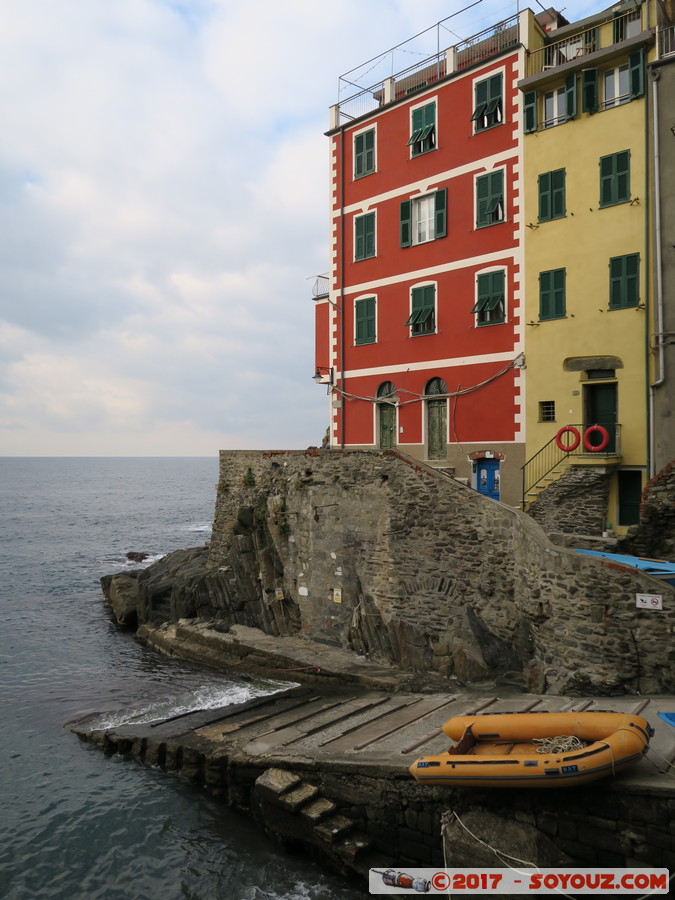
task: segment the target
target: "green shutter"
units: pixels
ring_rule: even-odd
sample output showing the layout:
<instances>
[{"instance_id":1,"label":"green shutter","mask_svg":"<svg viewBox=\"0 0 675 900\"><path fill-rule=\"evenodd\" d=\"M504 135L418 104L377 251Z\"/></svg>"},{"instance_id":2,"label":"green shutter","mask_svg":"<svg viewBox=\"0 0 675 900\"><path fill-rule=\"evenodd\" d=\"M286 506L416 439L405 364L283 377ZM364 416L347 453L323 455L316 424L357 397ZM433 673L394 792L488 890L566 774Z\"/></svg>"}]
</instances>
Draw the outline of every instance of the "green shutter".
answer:
<instances>
[{"instance_id":1,"label":"green shutter","mask_svg":"<svg viewBox=\"0 0 675 900\"><path fill-rule=\"evenodd\" d=\"M639 48L628 57L629 72L629 89L631 99L644 95L644 48Z\"/></svg>"},{"instance_id":2,"label":"green shutter","mask_svg":"<svg viewBox=\"0 0 675 900\"><path fill-rule=\"evenodd\" d=\"M400 247L409 247L412 243L412 204L410 200L400 202Z\"/></svg>"},{"instance_id":3,"label":"green shutter","mask_svg":"<svg viewBox=\"0 0 675 900\"><path fill-rule=\"evenodd\" d=\"M573 118L577 115L577 92L576 88L577 82L576 73L572 73L565 79L565 117L567 121Z\"/></svg>"},{"instance_id":4,"label":"green shutter","mask_svg":"<svg viewBox=\"0 0 675 900\"><path fill-rule=\"evenodd\" d=\"M630 151L627 150L600 158L600 206L606 206L626 202L630 199Z\"/></svg>"},{"instance_id":5,"label":"green shutter","mask_svg":"<svg viewBox=\"0 0 675 900\"><path fill-rule=\"evenodd\" d=\"M427 285L422 287L413 289L411 293L411 313L405 324L412 327L412 334L419 333L431 333L434 329L434 315L435 285Z\"/></svg>"},{"instance_id":6,"label":"green shutter","mask_svg":"<svg viewBox=\"0 0 675 900\"><path fill-rule=\"evenodd\" d=\"M357 344L373 343L375 340L375 298L371 297L356 301L355 308L355 319L356 323L355 342Z\"/></svg>"},{"instance_id":7,"label":"green shutter","mask_svg":"<svg viewBox=\"0 0 675 900\"><path fill-rule=\"evenodd\" d=\"M435 230L434 235L435 239L445 237L447 233L447 189L444 188L435 192Z\"/></svg>"},{"instance_id":8,"label":"green shutter","mask_svg":"<svg viewBox=\"0 0 675 900\"><path fill-rule=\"evenodd\" d=\"M582 112L595 113L598 109L598 71L595 69L586 69L582 71Z\"/></svg>"},{"instance_id":9,"label":"green shutter","mask_svg":"<svg viewBox=\"0 0 675 900\"><path fill-rule=\"evenodd\" d=\"M355 227L355 260L360 260L371 257L375 255L375 213L370 213L356 218Z\"/></svg>"},{"instance_id":10,"label":"green shutter","mask_svg":"<svg viewBox=\"0 0 675 900\"><path fill-rule=\"evenodd\" d=\"M540 174L538 179L539 193L539 221L548 221L551 217L551 172Z\"/></svg>"},{"instance_id":11,"label":"green shutter","mask_svg":"<svg viewBox=\"0 0 675 900\"><path fill-rule=\"evenodd\" d=\"M610 308L623 308L637 305L639 301L639 254L631 254L610 259Z\"/></svg>"},{"instance_id":12,"label":"green shutter","mask_svg":"<svg viewBox=\"0 0 675 900\"><path fill-rule=\"evenodd\" d=\"M495 224L504 220L503 201L503 170L487 174L476 179L476 195L477 217L476 223L477 227ZM502 207L502 214L496 218L495 214Z\"/></svg>"},{"instance_id":13,"label":"green shutter","mask_svg":"<svg viewBox=\"0 0 675 900\"><path fill-rule=\"evenodd\" d=\"M551 218L557 218L565 216L565 169L556 170L551 173L551 189L552 193L551 202Z\"/></svg>"},{"instance_id":14,"label":"green shutter","mask_svg":"<svg viewBox=\"0 0 675 900\"><path fill-rule=\"evenodd\" d=\"M476 179L477 218L477 226L479 227L488 224L487 211L490 196L489 181L489 177L485 175Z\"/></svg>"},{"instance_id":15,"label":"green shutter","mask_svg":"<svg viewBox=\"0 0 675 900\"><path fill-rule=\"evenodd\" d=\"M472 121L477 121L483 117L488 101L488 82L486 80L475 83L475 96L474 111L472 117Z\"/></svg>"},{"instance_id":16,"label":"green shutter","mask_svg":"<svg viewBox=\"0 0 675 900\"><path fill-rule=\"evenodd\" d=\"M354 140L354 153L355 157L354 162L354 173L355 177L359 177L363 175L365 170L365 154L364 150L365 146L365 134L358 134Z\"/></svg>"},{"instance_id":17,"label":"green shutter","mask_svg":"<svg viewBox=\"0 0 675 900\"><path fill-rule=\"evenodd\" d=\"M566 271L564 268L539 273L540 297L540 319L544 320L565 317L566 308Z\"/></svg>"},{"instance_id":18,"label":"green shutter","mask_svg":"<svg viewBox=\"0 0 675 900\"><path fill-rule=\"evenodd\" d=\"M375 134L374 128L366 132L362 132L354 137L354 176L357 178L375 171L374 158Z\"/></svg>"},{"instance_id":19,"label":"green shutter","mask_svg":"<svg viewBox=\"0 0 675 900\"><path fill-rule=\"evenodd\" d=\"M525 133L532 133L537 131L538 124L537 117L537 104L538 96L536 91L532 91L524 94L523 102L524 116L524 129Z\"/></svg>"},{"instance_id":20,"label":"green shutter","mask_svg":"<svg viewBox=\"0 0 675 900\"><path fill-rule=\"evenodd\" d=\"M616 154L616 184L617 202L627 202L630 198L630 151L626 150Z\"/></svg>"}]
</instances>

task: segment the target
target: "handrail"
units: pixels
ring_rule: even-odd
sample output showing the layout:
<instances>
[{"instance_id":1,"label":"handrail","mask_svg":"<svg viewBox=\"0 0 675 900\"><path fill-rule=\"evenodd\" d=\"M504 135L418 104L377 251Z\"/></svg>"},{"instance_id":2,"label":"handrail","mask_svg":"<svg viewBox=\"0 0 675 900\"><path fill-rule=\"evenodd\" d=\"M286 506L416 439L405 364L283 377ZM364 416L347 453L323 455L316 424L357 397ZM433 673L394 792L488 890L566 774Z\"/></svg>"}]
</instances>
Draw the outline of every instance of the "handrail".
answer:
<instances>
[{"instance_id":1,"label":"handrail","mask_svg":"<svg viewBox=\"0 0 675 900\"><path fill-rule=\"evenodd\" d=\"M594 427L599 423L585 423L562 426L576 429L581 439L575 448L567 450L562 450L557 442L560 431L554 436L536 453L521 466L522 478L522 508L525 508L527 494L549 474L571 456L593 456L606 457L619 455L620 425L608 426L602 426L609 432L609 440L606 447L602 450L587 450L583 439L588 429Z\"/></svg>"}]
</instances>

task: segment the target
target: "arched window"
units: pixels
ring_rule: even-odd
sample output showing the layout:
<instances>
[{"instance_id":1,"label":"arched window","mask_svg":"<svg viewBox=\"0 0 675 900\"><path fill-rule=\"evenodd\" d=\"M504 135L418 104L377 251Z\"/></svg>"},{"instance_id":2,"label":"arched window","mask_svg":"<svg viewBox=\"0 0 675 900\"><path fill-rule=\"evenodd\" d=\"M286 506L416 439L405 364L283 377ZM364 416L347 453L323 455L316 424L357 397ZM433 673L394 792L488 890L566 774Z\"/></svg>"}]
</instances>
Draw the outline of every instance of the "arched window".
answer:
<instances>
[{"instance_id":1,"label":"arched window","mask_svg":"<svg viewBox=\"0 0 675 900\"><path fill-rule=\"evenodd\" d=\"M392 402L396 391L395 385L390 381L385 381L377 388L377 400L384 401Z\"/></svg>"},{"instance_id":2,"label":"arched window","mask_svg":"<svg viewBox=\"0 0 675 900\"><path fill-rule=\"evenodd\" d=\"M447 394L448 392L447 386L443 379L439 378L432 378L427 384L424 392L426 396Z\"/></svg>"}]
</instances>

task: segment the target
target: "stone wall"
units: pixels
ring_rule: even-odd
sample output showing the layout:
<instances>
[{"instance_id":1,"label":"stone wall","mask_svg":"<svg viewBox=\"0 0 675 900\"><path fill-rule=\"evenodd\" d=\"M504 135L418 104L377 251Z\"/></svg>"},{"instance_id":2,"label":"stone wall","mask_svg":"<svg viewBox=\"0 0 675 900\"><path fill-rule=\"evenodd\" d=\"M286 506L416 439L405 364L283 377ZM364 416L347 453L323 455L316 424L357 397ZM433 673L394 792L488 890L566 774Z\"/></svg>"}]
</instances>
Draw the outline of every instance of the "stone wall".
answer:
<instances>
[{"instance_id":1,"label":"stone wall","mask_svg":"<svg viewBox=\"0 0 675 900\"><path fill-rule=\"evenodd\" d=\"M235 596L243 578L252 608L258 605L260 626L271 632L300 630L312 639L349 647L372 658L417 671L435 671L470 682L489 677L519 678L533 692L613 694L638 691L665 692L674 687L672 630L675 626L675 591L625 567L608 565L552 545L530 517L486 498L446 476L392 451L315 451L298 452L222 452L216 516L207 566L213 577L230 582L230 595ZM663 613L635 609L635 593L664 593ZM200 615L223 615L222 607L200 608Z\"/></svg>"},{"instance_id":2,"label":"stone wall","mask_svg":"<svg viewBox=\"0 0 675 900\"><path fill-rule=\"evenodd\" d=\"M673 460L646 485L642 497L639 525L630 529L627 538L621 542L621 552L652 558L675 560L675 460Z\"/></svg>"},{"instance_id":3,"label":"stone wall","mask_svg":"<svg viewBox=\"0 0 675 900\"><path fill-rule=\"evenodd\" d=\"M528 513L548 533L559 532L571 534L601 535L605 528L610 486L610 472L605 466L576 465L570 464L560 478L554 482L531 503Z\"/></svg>"}]
</instances>

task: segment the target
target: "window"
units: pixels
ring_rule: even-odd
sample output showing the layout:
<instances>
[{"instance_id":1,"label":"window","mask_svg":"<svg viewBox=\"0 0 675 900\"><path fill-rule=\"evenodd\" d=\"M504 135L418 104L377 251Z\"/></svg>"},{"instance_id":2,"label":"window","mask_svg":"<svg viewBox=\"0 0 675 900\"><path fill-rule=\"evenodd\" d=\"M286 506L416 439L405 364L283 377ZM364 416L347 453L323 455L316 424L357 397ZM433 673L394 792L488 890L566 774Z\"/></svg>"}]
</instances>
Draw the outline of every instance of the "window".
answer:
<instances>
[{"instance_id":1,"label":"window","mask_svg":"<svg viewBox=\"0 0 675 900\"><path fill-rule=\"evenodd\" d=\"M435 329L435 285L427 285L412 289L411 296L411 313L405 324L411 327L411 336L434 333Z\"/></svg>"},{"instance_id":2,"label":"window","mask_svg":"<svg viewBox=\"0 0 675 900\"><path fill-rule=\"evenodd\" d=\"M354 136L354 178L359 178L375 172L375 129L371 129Z\"/></svg>"},{"instance_id":3,"label":"window","mask_svg":"<svg viewBox=\"0 0 675 900\"><path fill-rule=\"evenodd\" d=\"M639 303L639 253L610 258L610 310L635 306Z\"/></svg>"},{"instance_id":4,"label":"window","mask_svg":"<svg viewBox=\"0 0 675 900\"><path fill-rule=\"evenodd\" d=\"M545 129L556 125L566 120L566 96L564 87L561 87L556 90L544 94L544 117L542 125Z\"/></svg>"},{"instance_id":5,"label":"window","mask_svg":"<svg viewBox=\"0 0 675 900\"><path fill-rule=\"evenodd\" d=\"M476 227L482 227L504 222L504 202L503 169L476 178Z\"/></svg>"},{"instance_id":6,"label":"window","mask_svg":"<svg viewBox=\"0 0 675 900\"><path fill-rule=\"evenodd\" d=\"M355 217L355 261L373 257L375 254L375 212Z\"/></svg>"},{"instance_id":7,"label":"window","mask_svg":"<svg viewBox=\"0 0 675 900\"><path fill-rule=\"evenodd\" d=\"M566 269L562 268L541 272L539 276L540 304L540 320L545 320L566 317Z\"/></svg>"},{"instance_id":8,"label":"window","mask_svg":"<svg viewBox=\"0 0 675 900\"><path fill-rule=\"evenodd\" d=\"M539 401L539 422L556 422L555 401Z\"/></svg>"},{"instance_id":9,"label":"window","mask_svg":"<svg viewBox=\"0 0 675 900\"><path fill-rule=\"evenodd\" d=\"M477 82L474 89L475 96L474 111L472 117L476 132L482 131L502 123L503 119L502 74L498 73L490 78Z\"/></svg>"},{"instance_id":10,"label":"window","mask_svg":"<svg viewBox=\"0 0 675 900\"><path fill-rule=\"evenodd\" d=\"M566 174L565 169L560 169L541 174L538 179L539 207L539 221L542 222L564 217L566 213L566 201L565 192Z\"/></svg>"},{"instance_id":11,"label":"window","mask_svg":"<svg viewBox=\"0 0 675 900\"><path fill-rule=\"evenodd\" d=\"M607 109L617 105L629 102L630 98L629 91L629 71L628 64L605 72L603 78L603 85L604 89L603 100L603 108Z\"/></svg>"},{"instance_id":12,"label":"window","mask_svg":"<svg viewBox=\"0 0 675 900\"><path fill-rule=\"evenodd\" d=\"M435 101L412 110L411 117L411 134L408 144L412 149L412 157L428 152L436 147L436 105Z\"/></svg>"},{"instance_id":13,"label":"window","mask_svg":"<svg viewBox=\"0 0 675 900\"><path fill-rule=\"evenodd\" d=\"M505 321L505 270L501 270L477 275L477 301L471 311L476 315L476 322L477 326L500 324Z\"/></svg>"},{"instance_id":14,"label":"window","mask_svg":"<svg viewBox=\"0 0 675 900\"><path fill-rule=\"evenodd\" d=\"M374 296L355 300L355 344L358 345L372 343L376 341L376 301Z\"/></svg>"},{"instance_id":15,"label":"window","mask_svg":"<svg viewBox=\"0 0 675 900\"><path fill-rule=\"evenodd\" d=\"M406 247L444 237L447 233L447 189L442 189L432 194L410 200L402 201L400 205L400 246Z\"/></svg>"},{"instance_id":16,"label":"window","mask_svg":"<svg viewBox=\"0 0 675 900\"><path fill-rule=\"evenodd\" d=\"M627 150L600 158L600 207L608 206L626 202L630 200L630 151Z\"/></svg>"}]
</instances>

